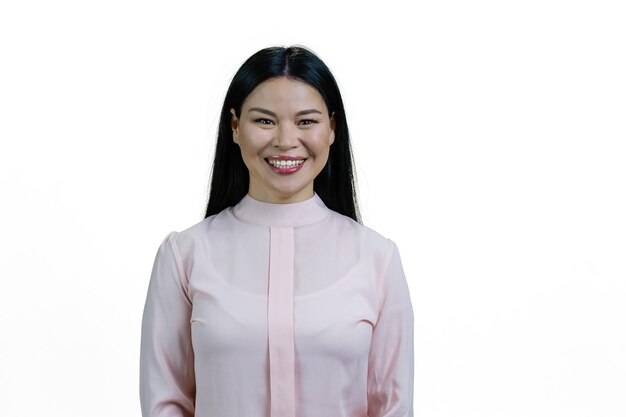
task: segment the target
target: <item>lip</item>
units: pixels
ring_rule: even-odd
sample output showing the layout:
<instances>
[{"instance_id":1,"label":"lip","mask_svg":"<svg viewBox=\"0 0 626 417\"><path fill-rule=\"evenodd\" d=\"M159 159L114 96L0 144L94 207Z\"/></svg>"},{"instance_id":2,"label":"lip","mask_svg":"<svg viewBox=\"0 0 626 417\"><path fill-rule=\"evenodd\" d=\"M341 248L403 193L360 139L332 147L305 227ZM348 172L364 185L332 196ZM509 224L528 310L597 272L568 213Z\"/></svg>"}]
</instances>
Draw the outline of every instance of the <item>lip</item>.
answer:
<instances>
[{"instance_id":1,"label":"lip","mask_svg":"<svg viewBox=\"0 0 626 417\"><path fill-rule=\"evenodd\" d=\"M301 160L306 160L307 158L295 156L283 155L278 155L276 156L270 156L265 159L270 160L290 160L294 161Z\"/></svg>"},{"instance_id":2,"label":"lip","mask_svg":"<svg viewBox=\"0 0 626 417\"><path fill-rule=\"evenodd\" d=\"M265 158L266 163L273 172L283 175L287 175L292 174L300 170L305 163L307 158L298 157L284 156L275 156L271 157ZM275 167L270 164L269 160L303 160L304 162L297 166L286 168L281 168Z\"/></svg>"}]
</instances>

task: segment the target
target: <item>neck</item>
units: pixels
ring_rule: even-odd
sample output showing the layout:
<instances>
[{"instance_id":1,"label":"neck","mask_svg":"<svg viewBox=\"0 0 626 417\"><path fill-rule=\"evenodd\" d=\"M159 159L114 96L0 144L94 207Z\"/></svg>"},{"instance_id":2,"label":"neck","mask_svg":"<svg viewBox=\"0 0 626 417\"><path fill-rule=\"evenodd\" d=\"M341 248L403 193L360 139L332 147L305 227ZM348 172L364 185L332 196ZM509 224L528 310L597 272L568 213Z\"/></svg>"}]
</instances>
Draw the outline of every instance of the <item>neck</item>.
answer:
<instances>
[{"instance_id":1,"label":"neck","mask_svg":"<svg viewBox=\"0 0 626 417\"><path fill-rule=\"evenodd\" d=\"M259 201L278 204L294 203L307 200L313 197L315 193L313 187L313 183L303 189L300 190L293 193L282 193L257 187L256 188L252 182L247 193L253 198Z\"/></svg>"},{"instance_id":2,"label":"neck","mask_svg":"<svg viewBox=\"0 0 626 417\"><path fill-rule=\"evenodd\" d=\"M310 197L301 201L281 203L271 202L259 200L255 198L248 193L232 209L232 214L239 219L253 223L261 224L269 226L295 226L313 223L322 219L328 215L331 211L325 205L319 196L315 193Z\"/></svg>"}]
</instances>

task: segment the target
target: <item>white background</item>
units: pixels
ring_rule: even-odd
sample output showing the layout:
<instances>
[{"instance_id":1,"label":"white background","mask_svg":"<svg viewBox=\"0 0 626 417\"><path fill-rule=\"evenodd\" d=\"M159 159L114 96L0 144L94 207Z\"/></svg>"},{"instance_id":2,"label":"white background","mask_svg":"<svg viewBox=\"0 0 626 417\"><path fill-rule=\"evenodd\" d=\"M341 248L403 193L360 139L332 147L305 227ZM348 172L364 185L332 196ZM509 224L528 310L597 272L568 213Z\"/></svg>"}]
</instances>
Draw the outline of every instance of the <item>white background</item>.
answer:
<instances>
[{"instance_id":1,"label":"white background","mask_svg":"<svg viewBox=\"0 0 626 417\"><path fill-rule=\"evenodd\" d=\"M410 286L415 315L415 415L432 417L585 416L626 416L626 68L626 15L621 1L456 1L359 3L315 1L310 2L6 1L0 7L0 208L0 416L139 416L138 366L141 317L150 271L159 244L169 231L185 229L203 219L220 106L232 75L248 56L265 46L299 44L309 46L330 66L342 89L353 140L364 223L398 243Z\"/></svg>"}]
</instances>

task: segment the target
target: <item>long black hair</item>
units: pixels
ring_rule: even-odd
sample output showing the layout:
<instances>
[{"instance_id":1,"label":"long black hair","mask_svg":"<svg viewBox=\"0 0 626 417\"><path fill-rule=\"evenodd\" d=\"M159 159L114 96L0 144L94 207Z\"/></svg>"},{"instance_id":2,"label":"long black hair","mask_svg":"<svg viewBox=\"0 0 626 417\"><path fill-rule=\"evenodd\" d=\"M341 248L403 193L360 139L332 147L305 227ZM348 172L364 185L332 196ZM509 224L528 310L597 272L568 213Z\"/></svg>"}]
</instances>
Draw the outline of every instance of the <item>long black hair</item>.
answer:
<instances>
[{"instance_id":1,"label":"long black hair","mask_svg":"<svg viewBox=\"0 0 626 417\"><path fill-rule=\"evenodd\" d=\"M237 118L241 115L242 104L248 96L260 83L275 77L287 77L304 82L316 89L324 100L330 115L335 114L335 139L329 150L328 161L323 169L314 180L314 189L327 207L356 221L361 223L355 186L356 180L348 129L343 103L337 83L329 69L320 58L307 48L299 46L271 47L260 50L247 59L235 74L227 91L221 112L214 158L211 175L209 200L207 206L205 218L236 204L245 196L249 188L249 173L241 155L240 148L233 142L230 109L234 108Z\"/></svg>"}]
</instances>

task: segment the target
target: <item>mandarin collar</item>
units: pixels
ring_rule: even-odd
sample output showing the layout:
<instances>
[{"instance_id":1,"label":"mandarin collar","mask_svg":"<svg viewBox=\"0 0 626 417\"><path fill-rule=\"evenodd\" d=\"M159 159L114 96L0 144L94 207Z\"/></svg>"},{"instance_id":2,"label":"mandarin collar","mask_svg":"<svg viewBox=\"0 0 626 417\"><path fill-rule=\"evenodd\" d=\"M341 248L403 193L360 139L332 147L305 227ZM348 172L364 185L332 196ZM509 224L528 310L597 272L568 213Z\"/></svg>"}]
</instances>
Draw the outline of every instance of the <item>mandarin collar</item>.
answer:
<instances>
[{"instance_id":1,"label":"mandarin collar","mask_svg":"<svg viewBox=\"0 0 626 417\"><path fill-rule=\"evenodd\" d=\"M273 203L261 201L253 198L247 193L232 209L233 215L239 219L254 223L261 224L268 226L298 226L313 223L322 219L328 215L331 211L324 203L315 191L314 195L309 199L293 203Z\"/></svg>"}]
</instances>

